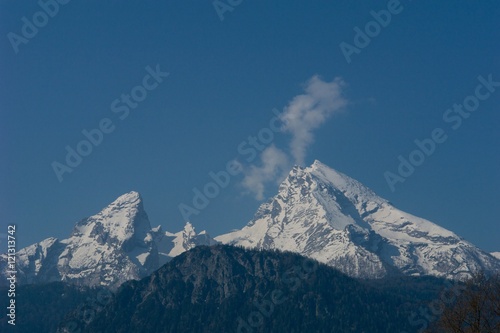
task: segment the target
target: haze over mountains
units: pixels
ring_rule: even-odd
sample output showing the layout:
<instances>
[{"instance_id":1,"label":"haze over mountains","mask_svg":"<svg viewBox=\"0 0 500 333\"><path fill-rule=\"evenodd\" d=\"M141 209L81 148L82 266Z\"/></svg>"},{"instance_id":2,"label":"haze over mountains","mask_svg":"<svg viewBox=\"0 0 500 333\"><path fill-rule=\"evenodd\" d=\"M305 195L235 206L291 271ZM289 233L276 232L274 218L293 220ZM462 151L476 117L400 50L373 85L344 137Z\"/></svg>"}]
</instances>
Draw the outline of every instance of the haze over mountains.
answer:
<instances>
[{"instance_id":1,"label":"haze over mountains","mask_svg":"<svg viewBox=\"0 0 500 333\"><path fill-rule=\"evenodd\" d=\"M380 278L399 275L416 276L428 275L453 279L480 270L488 272L500 272L500 260L492 255L487 253L453 233L429 221L401 211L357 181L317 161L307 168L295 166L280 186L277 195L261 205L254 217L243 229L224 234L213 239L204 231L197 233L189 221L182 231L176 233L164 232L160 226L152 228L140 196L136 191L121 196L97 214L79 221L67 239L49 238L18 251L18 283L23 284L63 281L86 286L108 286L114 289L126 281L139 279L151 274L172 258L199 245L212 245L220 243L258 249L291 251L329 265L352 277L371 278ZM0 270L5 271L6 259L4 255L0 259Z\"/></svg>"}]
</instances>

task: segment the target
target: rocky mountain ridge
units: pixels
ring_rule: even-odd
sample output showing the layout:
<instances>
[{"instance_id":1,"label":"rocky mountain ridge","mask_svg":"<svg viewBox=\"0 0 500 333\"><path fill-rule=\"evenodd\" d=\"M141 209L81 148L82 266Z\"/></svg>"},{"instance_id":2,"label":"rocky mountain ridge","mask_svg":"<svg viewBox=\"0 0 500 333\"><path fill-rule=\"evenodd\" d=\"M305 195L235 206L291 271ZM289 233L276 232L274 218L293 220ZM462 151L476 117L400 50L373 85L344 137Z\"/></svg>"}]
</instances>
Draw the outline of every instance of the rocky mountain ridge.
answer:
<instances>
[{"instance_id":1,"label":"rocky mountain ridge","mask_svg":"<svg viewBox=\"0 0 500 333\"><path fill-rule=\"evenodd\" d=\"M133 191L119 197L97 214L77 222L70 236L66 239L48 238L40 242L19 250L17 254L17 279L19 284L28 284L61 281L88 286L108 286L114 289L126 281L139 279L149 275L173 257L198 245L211 245L215 243L206 232L197 233L191 224L187 223L184 229L177 233L163 232L161 226L152 229L139 193ZM7 259L4 254L0 259L0 271L5 275Z\"/></svg>"},{"instance_id":2,"label":"rocky mountain ridge","mask_svg":"<svg viewBox=\"0 0 500 333\"><path fill-rule=\"evenodd\" d=\"M315 160L311 166L306 168L295 166L281 184L277 195L261 205L254 218L243 228L214 238L222 243L260 249L275 249L294 252L312 258L336 268L353 277L370 278L379 278L394 274L415 275L429 275L447 278L458 278L479 270L490 271L500 271L500 261L453 233L431 222L400 210L359 182Z\"/></svg>"},{"instance_id":3,"label":"rocky mountain ridge","mask_svg":"<svg viewBox=\"0 0 500 333\"><path fill-rule=\"evenodd\" d=\"M446 278L460 278L476 271L500 272L500 261L496 253L490 254L485 252L453 233L431 222L400 210L359 182L316 161L307 168L295 166L280 186L277 195L261 205L254 217L244 228L217 237L213 239L204 231L197 233L191 223L187 222L183 230L176 233L163 231L161 225L152 229L139 192L131 192L121 196L97 214L79 221L67 239L48 238L18 251L17 256L18 284L27 284L63 281L86 286L105 286L115 289L125 281L140 279L149 275L176 256L197 246L220 243L256 249L290 251L329 265L352 277L369 278L381 278L394 275L418 276L427 275ZM6 275L7 255L0 255L0 275Z\"/></svg>"}]
</instances>

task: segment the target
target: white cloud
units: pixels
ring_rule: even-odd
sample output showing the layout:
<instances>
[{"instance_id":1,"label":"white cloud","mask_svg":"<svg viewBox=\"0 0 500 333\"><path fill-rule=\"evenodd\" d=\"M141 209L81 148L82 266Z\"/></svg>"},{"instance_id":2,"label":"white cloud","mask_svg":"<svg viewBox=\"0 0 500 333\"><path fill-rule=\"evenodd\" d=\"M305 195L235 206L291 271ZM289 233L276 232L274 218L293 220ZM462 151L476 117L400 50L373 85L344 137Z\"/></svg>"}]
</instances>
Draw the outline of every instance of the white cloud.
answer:
<instances>
[{"instance_id":1,"label":"white cloud","mask_svg":"<svg viewBox=\"0 0 500 333\"><path fill-rule=\"evenodd\" d=\"M252 193L254 194L257 200L263 200L264 198L265 183L271 181L281 181L290 166L289 160L287 154L274 146L274 144L267 148L262 152L260 157L261 161L261 166L251 166L245 170L244 169L245 176L242 182L243 186Z\"/></svg>"},{"instance_id":2,"label":"white cloud","mask_svg":"<svg viewBox=\"0 0 500 333\"><path fill-rule=\"evenodd\" d=\"M293 98L285 109L280 118L284 122L283 131L292 133L292 139L290 143L290 150L296 164L303 165L307 149L310 144L314 142L314 137L313 130L316 129L328 119L328 117L340 110L347 104L347 100L342 96L342 89L345 84L339 77L331 82L325 82L315 74L307 83L305 89L305 94L299 95Z\"/></svg>"},{"instance_id":3,"label":"white cloud","mask_svg":"<svg viewBox=\"0 0 500 333\"><path fill-rule=\"evenodd\" d=\"M307 82L304 89L306 93L293 97L279 117L283 124L281 128L283 132L291 134L291 140L289 144L289 153L283 151L273 144L263 150L260 156L260 166L251 165L243 169L244 177L242 184L244 188L254 195L257 200L264 200L265 185L270 182L281 182L286 176L291 167L291 161L303 166L307 149L314 141L314 130L321 126L331 115L339 111L348 103L341 93L345 84L339 77L331 82L325 82L316 75Z\"/></svg>"}]
</instances>

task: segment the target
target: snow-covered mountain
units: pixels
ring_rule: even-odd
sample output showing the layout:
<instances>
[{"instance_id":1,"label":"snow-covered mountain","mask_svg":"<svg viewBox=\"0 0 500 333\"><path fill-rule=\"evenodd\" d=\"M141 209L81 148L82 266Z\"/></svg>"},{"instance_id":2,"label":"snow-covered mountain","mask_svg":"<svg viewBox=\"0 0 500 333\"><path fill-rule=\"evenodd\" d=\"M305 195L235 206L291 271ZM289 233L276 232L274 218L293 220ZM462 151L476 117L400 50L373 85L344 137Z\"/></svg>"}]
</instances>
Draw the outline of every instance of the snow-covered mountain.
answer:
<instances>
[{"instance_id":1,"label":"snow-covered mountain","mask_svg":"<svg viewBox=\"0 0 500 333\"><path fill-rule=\"evenodd\" d=\"M278 194L266 203L262 204L253 219L242 229L214 238L222 243L260 249L277 249L295 252L335 267L352 277L379 278L392 274L425 275L453 278L478 270L500 271L500 261L449 231L431 222L400 210L357 181L316 161L309 168L294 167L279 188Z\"/></svg>"},{"instance_id":2,"label":"snow-covered mountain","mask_svg":"<svg viewBox=\"0 0 500 333\"><path fill-rule=\"evenodd\" d=\"M196 233L195 229L190 222L187 222L183 230L176 233L164 232L161 230L161 226L153 229L153 231L158 250L160 261L160 266L167 262L172 258L199 245L214 245L218 243L210 237L206 231L203 231L198 234Z\"/></svg>"},{"instance_id":3,"label":"snow-covered mountain","mask_svg":"<svg viewBox=\"0 0 500 333\"><path fill-rule=\"evenodd\" d=\"M295 252L335 267L353 277L378 278L394 274L417 275L430 275L452 278L479 270L500 272L499 253L488 254L451 232L429 221L401 211L357 181L324 165L316 160L309 168L294 167L280 186L278 194L260 207L252 221L242 229L212 239L205 231L198 233L188 221L183 230L176 233L164 232L161 226L152 229L139 194L135 192L124 194L97 214L77 222L68 239L49 238L18 251L17 258L18 283L23 284L56 281L67 281L75 284L92 286L101 285L115 288L125 281L144 277L150 274L172 258L199 245L212 245L218 242L260 249L277 249ZM5 281L7 259L6 255L0 255L0 281Z\"/></svg>"},{"instance_id":4,"label":"snow-covered mountain","mask_svg":"<svg viewBox=\"0 0 500 333\"><path fill-rule=\"evenodd\" d=\"M197 245L210 245L216 243L204 232L197 234L191 224L187 224L183 231L175 234L162 231L160 226L152 229L138 192L131 192L121 196L97 214L79 221L75 226L69 238L62 240L50 238L17 251L17 275L18 283L23 284L39 283L55 281L67 281L75 284L88 286L101 285L115 288L125 281L142 278L150 274L171 258ZM5 272L6 256L1 256L0 265Z\"/></svg>"}]
</instances>

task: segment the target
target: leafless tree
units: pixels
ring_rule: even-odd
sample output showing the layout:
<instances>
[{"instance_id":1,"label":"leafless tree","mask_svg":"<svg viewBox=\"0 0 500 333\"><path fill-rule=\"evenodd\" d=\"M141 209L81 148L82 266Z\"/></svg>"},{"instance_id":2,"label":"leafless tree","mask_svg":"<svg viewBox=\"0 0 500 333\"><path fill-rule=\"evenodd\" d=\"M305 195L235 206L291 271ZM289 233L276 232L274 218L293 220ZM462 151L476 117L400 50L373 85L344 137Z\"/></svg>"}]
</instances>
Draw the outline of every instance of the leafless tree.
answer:
<instances>
[{"instance_id":1,"label":"leafless tree","mask_svg":"<svg viewBox=\"0 0 500 333\"><path fill-rule=\"evenodd\" d=\"M474 276L465 282L465 286L457 296L456 300L450 304L445 304L443 312L441 316L428 332L453 333L500 333L500 275L496 275L488 277L483 273L479 273Z\"/></svg>"}]
</instances>

